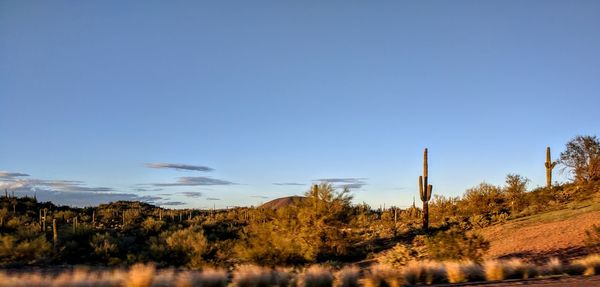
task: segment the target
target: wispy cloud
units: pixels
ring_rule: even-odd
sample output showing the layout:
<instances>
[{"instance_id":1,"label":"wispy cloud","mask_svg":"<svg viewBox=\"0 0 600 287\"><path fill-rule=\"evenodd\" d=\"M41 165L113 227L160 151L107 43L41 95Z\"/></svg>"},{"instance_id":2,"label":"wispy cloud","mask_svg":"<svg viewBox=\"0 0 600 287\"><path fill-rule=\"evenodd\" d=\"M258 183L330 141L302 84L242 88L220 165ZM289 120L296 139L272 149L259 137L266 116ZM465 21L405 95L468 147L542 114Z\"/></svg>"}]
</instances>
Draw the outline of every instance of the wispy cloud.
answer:
<instances>
[{"instance_id":1,"label":"wispy cloud","mask_svg":"<svg viewBox=\"0 0 600 287\"><path fill-rule=\"evenodd\" d=\"M140 187L133 188L133 191L140 192L148 192L161 191L164 189L160 188L149 188L141 187Z\"/></svg>"},{"instance_id":2,"label":"wispy cloud","mask_svg":"<svg viewBox=\"0 0 600 287\"><path fill-rule=\"evenodd\" d=\"M79 181L65 180L54 180L32 179L21 179L4 181L0 182L0 189L28 189L34 191L38 189L47 189L56 190L64 192L111 192L115 189L108 187L91 187L85 186L83 182Z\"/></svg>"},{"instance_id":3,"label":"wispy cloud","mask_svg":"<svg viewBox=\"0 0 600 287\"><path fill-rule=\"evenodd\" d=\"M214 169L206 166L194 165L185 164L169 163L146 163L145 166L150 168L163 169L170 169L183 170L194 171L209 172L214 170Z\"/></svg>"},{"instance_id":4,"label":"wispy cloud","mask_svg":"<svg viewBox=\"0 0 600 287\"><path fill-rule=\"evenodd\" d=\"M142 196L132 193L124 193L115 191L114 188L98 186L100 187L87 186L83 181L65 180L52 180L29 178L20 178L27 176L22 173L6 172L2 172L3 175L11 175L11 177L5 176L0 178L0 189L7 189L12 191L18 196L22 196L27 195L31 196L35 194L40 202L51 201L56 204L62 205L81 206L88 206L115 201L125 200L130 201L142 201L152 203L162 198L155 196Z\"/></svg>"},{"instance_id":5,"label":"wispy cloud","mask_svg":"<svg viewBox=\"0 0 600 287\"><path fill-rule=\"evenodd\" d=\"M224 185L231 185L236 184L226 180L216 179L208 177L181 177L174 183L156 183L152 185L159 187L180 186L203 186Z\"/></svg>"},{"instance_id":6,"label":"wispy cloud","mask_svg":"<svg viewBox=\"0 0 600 287\"><path fill-rule=\"evenodd\" d=\"M284 182L282 183L273 183L273 185L282 186L305 186L306 184L291 182Z\"/></svg>"},{"instance_id":7,"label":"wispy cloud","mask_svg":"<svg viewBox=\"0 0 600 287\"><path fill-rule=\"evenodd\" d=\"M22 177L26 177L30 175L28 174L16 172L0 171L0 178L9 178Z\"/></svg>"},{"instance_id":8,"label":"wispy cloud","mask_svg":"<svg viewBox=\"0 0 600 287\"><path fill-rule=\"evenodd\" d=\"M218 198L209 197L205 199L211 201L217 201L222 199Z\"/></svg>"},{"instance_id":9,"label":"wispy cloud","mask_svg":"<svg viewBox=\"0 0 600 287\"><path fill-rule=\"evenodd\" d=\"M257 198L264 199L270 198L267 196L257 195L253 195L249 197Z\"/></svg>"},{"instance_id":10,"label":"wispy cloud","mask_svg":"<svg viewBox=\"0 0 600 287\"><path fill-rule=\"evenodd\" d=\"M187 197L194 198L198 198L202 196L202 193L200 192L189 191L187 192L183 192L179 193Z\"/></svg>"},{"instance_id":11,"label":"wispy cloud","mask_svg":"<svg viewBox=\"0 0 600 287\"><path fill-rule=\"evenodd\" d=\"M179 201L171 201L167 202L158 202L155 204L162 206L174 206L183 205L186 203Z\"/></svg>"},{"instance_id":12,"label":"wispy cloud","mask_svg":"<svg viewBox=\"0 0 600 287\"><path fill-rule=\"evenodd\" d=\"M359 189L368 184L365 182L366 178L322 178L320 179L316 179L313 181L318 182L327 182L333 184L337 187L344 187L352 189Z\"/></svg>"}]
</instances>

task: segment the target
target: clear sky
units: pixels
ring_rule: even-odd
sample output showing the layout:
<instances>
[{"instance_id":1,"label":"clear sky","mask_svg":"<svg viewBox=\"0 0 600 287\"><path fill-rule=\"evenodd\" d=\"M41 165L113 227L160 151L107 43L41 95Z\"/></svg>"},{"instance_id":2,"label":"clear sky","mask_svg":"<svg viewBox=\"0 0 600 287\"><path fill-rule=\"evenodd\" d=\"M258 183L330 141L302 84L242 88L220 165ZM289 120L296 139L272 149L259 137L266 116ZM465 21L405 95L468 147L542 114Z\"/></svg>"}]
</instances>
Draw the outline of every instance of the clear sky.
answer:
<instances>
[{"instance_id":1,"label":"clear sky","mask_svg":"<svg viewBox=\"0 0 600 287\"><path fill-rule=\"evenodd\" d=\"M140 199L172 207L223 207L235 205L255 205L277 197L304 193L313 182L327 179L336 185L351 184L356 202L405 206L411 204L422 167L422 148L430 148L430 178L435 194L458 195L482 181L501 185L507 173L518 173L531 179L530 187L544 185L545 146L550 145L556 158L567 141L578 134L600 135L600 1L105 1L0 1L0 186L20 194L36 192L38 197L81 206L116 199Z\"/></svg>"}]
</instances>

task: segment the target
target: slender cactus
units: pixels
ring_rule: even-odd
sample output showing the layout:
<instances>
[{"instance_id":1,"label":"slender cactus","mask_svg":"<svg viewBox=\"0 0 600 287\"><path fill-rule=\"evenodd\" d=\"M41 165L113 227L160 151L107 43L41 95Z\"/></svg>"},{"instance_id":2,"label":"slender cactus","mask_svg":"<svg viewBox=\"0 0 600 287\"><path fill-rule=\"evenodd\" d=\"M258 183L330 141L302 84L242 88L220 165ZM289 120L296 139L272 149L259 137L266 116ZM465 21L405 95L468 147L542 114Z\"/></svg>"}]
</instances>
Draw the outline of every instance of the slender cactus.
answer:
<instances>
[{"instance_id":1,"label":"slender cactus","mask_svg":"<svg viewBox=\"0 0 600 287\"><path fill-rule=\"evenodd\" d=\"M425 147L424 154L423 176L419 176L419 187L420 197L423 203L423 229L428 231L429 223L429 216L428 203L431 198L432 190L432 185L428 184L428 151Z\"/></svg>"},{"instance_id":2,"label":"slender cactus","mask_svg":"<svg viewBox=\"0 0 600 287\"><path fill-rule=\"evenodd\" d=\"M546 170L546 176L547 188L551 188L552 186L552 171L554 167L555 167L557 163L556 161L554 162L551 161L551 152L550 147L547 147L546 152L546 160L545 164Z\"/></svg>"},{"instance_id":3,"label":"slender cactus","mask_svg":"<svg viewBox=\"0 0 600 287\"><path fill-rule=\"evenodd\" d=\"M53 245L55 252L58 244L58 233L57 228L56 219L53 219Z\"/></svg>"},{"instance_id":4,"label":"slender cactus","mask_svg":"<svg viewBox=\"0 0 600 287\"><path fill-rule=\"evenodd\" d=\"M92 227L95 227L96 221L95 209L94 211L93 209L92 218Z\"/></svg>"},{"instance_id":5,"label":"slender cactus","mask_svg":"<svg viewBox=\"0 0 600 287\"><path fill-rule=\"evenodd\" d=\"M43 209L39 209L39 222L42 233L46 231L46 219L47 209L45 208ZM43 212L43 216L42 214Z\"/></svg>"}]
</instances>

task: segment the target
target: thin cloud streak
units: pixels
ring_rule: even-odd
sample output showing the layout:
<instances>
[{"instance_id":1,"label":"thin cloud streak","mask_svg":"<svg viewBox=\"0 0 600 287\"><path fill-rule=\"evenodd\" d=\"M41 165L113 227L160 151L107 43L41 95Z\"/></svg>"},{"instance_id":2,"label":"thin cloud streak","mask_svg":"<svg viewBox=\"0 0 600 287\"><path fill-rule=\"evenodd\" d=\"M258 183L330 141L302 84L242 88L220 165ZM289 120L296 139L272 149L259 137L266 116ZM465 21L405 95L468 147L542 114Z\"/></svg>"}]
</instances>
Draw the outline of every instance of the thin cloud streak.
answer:
<instances>
[{"instance_id":1,"label":"thin cloud streak","mask_svg":"<svg viewBox=\"0 0 600 287\"><path fill-rule=\"evenodd\" d=\"M229 181L207 177L181 177L174 183L156 183L151 185L158 187L181 186L203 186L224 185L234 185L235 183Z\"/></svg>"},{"instance_id":2,"label":"thin cloud streak","mask_svg":"<svg viewBox=\"0 0 600 287\"><path fill-rule=\"evenodd\" d=\"M290 182L285 182L283 183L273 183L273 185L282 186L305 186L306 184Z\"/></svg>"},{"instance_id":3,"label":"thin cloud streak","mask_svg":"<svg viewBox=\"0 0 600 287\"><path fill-rule=\"evenodd\" d=\"M202 196L202 193L200 192L196 192L190 191L188 192L183 192L179 193L187 197L194 198L198 198Z\"/></svg>"},{"instance_id":4,"label":"thin cloud streak","mask_svg":"<svg viewBox=\"0 0 600 287\"><path fill-rule=\"evenodd\" d=\"M186 203L179 201L171 201L167 202L157 202L156 204L160 206L176 206L183 205Z\"/></svg>"},{"instance_id":5,"label":"thin cloud streak","mask_svg":"<svg viewBox=\"0 0 600 287\"><path fill-rule=\"evenodd\" d=\"M209 172L214 170L214 169L206 166L194 165L185 164L169 163L146 163L145 166L149 168L162 169L170 169L183 170L194 171Z\"/></svg>"},{"instance_id":6,"label":"thin cloud streak","mask_svg":"<svg viewBox=\"0 0 600 287\"><path fill-rule=\"evenodd\" d=\"M314 180L316 182L325 182L333 184L335 184L335 187L341 188L358 189L362 188L364 186L368 184L364 181L368 178L323 178Z\"/></svg>"},{"instance_id":7,"label":"thin cloud streak","mask_svg":"<svg viewBox=\"0 0 600 287\"><path fill-rule=\"evenodd\" d=\"M0 178L7 178L22 177L26 177L31 176L28 174L16 172L0 171Z\"/></svg>"}]
</instances>

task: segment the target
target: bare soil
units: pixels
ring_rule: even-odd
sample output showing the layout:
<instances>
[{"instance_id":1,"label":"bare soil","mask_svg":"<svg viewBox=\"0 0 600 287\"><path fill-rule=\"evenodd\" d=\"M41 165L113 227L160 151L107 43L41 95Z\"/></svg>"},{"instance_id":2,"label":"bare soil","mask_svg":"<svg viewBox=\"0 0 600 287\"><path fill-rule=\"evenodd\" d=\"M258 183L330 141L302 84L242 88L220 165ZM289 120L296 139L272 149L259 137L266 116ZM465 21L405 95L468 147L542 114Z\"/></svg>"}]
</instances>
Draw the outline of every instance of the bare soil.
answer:
<instances>
[{"instance_id":1,"label":"bare soil","mask_svg":"<svg viewBox=\"0 0 600 287\"><path fill-rule=\"evenodd\" d=\"M569 218L554 218L549 216L550 219L539 217L531 219L515 220L505 224L492 226L481 230L481 234L492 243L487 258L505 258L516 257L526 259L537 263L541 263L552 257L557 257L563 260L572 260L587 255L587 251L585 247L585 231L590 229L594 225L600 225L600 210L567 216Z\"/></svg>"}]
</instances>

